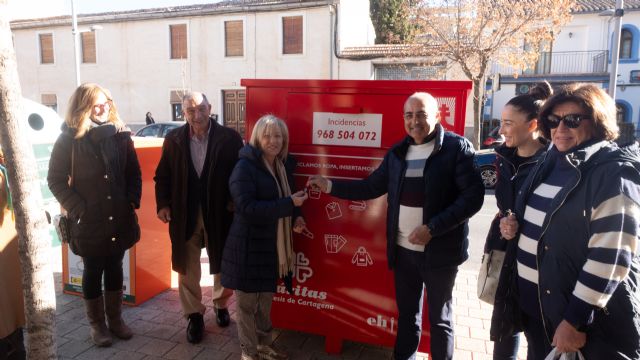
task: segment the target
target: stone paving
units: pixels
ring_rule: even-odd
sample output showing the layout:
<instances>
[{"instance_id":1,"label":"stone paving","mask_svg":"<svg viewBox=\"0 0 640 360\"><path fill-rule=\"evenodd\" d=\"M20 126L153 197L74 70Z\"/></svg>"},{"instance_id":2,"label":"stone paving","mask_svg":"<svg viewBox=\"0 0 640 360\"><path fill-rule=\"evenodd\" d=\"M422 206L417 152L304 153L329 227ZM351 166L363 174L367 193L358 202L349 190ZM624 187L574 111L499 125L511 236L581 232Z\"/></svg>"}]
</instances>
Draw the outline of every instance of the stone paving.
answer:
<instances>
[{"instance_id":1,"label":"stone paving","mask_svg":"<svg viewBox=\"0 0 640 360\"><path fill-rule=\"evenodd\" d=\"M169 289L137 307L125 307L123 316L136 334L128 341L114 339L114 344L108 348L99 348L93 345L89 337L89 328L85 315L82 301L80 297L62 293L61 268L58 263L55 275L57 300L56 319L58 354L61 359L197 359L234 360L240 358L240 349L236 334L234 298L230 303L231 325L223 330L217 326L210 307L205 315L206 335L201 344L193 345L187 342L185 332L187 322L182 316L176 288ZM492 306L478 300L475 294L477 271L463 265L458 275L454 292L455 331L456 337L455 359L472 360L490 359L493 346L488 337ZM286 330L276 330L276 345L285 349L293 359L307 360L338 359L354 359L371 360L392 358L392 349L346 341L339 356L328 355L324 350L324 337ZM210 283L203 279L205 303L210 304ZM519 358L526 359L526 343L520 349ZM428 359L428 354L419 354L418 360Z\"/></svg>"}]
</instances>

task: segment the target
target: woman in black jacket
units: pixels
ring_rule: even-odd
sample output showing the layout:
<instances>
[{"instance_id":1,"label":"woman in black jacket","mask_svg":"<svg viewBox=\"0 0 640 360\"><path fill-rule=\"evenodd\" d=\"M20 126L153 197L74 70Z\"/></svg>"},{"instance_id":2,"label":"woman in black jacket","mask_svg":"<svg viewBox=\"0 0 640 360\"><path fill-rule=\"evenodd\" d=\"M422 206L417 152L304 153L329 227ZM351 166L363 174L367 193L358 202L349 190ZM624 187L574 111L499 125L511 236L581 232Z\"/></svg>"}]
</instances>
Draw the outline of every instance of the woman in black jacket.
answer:
<instances>
[{"instance_id":1,"label":"woman in black jacket","mask_svg":"<svg viewBox=\"0 0 640 360\"><path fill-rule=\"evenodd\" d=\"M229 180L230 191L235 207L234 219L224 249L222 263L222 286L236 290L238 334L242 350L242 360L264 358L287 359L286 354L272 347L270 310L279 277L291 279L294 262L291 230L300 233L305 229L305 222L298 209L308 197L304 190L292 194L294 182L292 175L294 159L288 158L288 131L284 122L274 116L267 115L258 120L253 130L250 141L240 152L238 161Z\"/></svg>"},{"instance_id":2,"label":"woman in black jacket","mask_svg":"<svg viewBox=\"0 0 640 360\"><path fill-rule=\"evenodd\" d=\"M539 136L537 115L544 102L553 93L549 83L543 82L532 88L529 93L520 95L513 98L506 104L502 112L500 132L505 138L504 144L496 149L496 163L498 171L498 179L495 190L496 201L499 211L492 222L485 244L485 257L504 255L510 242L502 238L499 228L500 219L511 213L514 208L516 193L521 186L530 171L545 152L547 141ZM491 334L491 339L494 343L493 360L516 360L519 342L519 329L508 314L504 313L504 299L507 295L507 287L502 283L510 281L514 267L514 259L505 262L495 298L495 305L492 319Z\"/></svg>"},{"instance_id":3,"label":"woman in black jacket","mask_svg":"<svg viewBox=\"0 0 640 360\"><path fill-rule=\"evenodd\" d=\"M142 182L140 168L130 133L120 119L110 94L107 90L95 84L82 84L72 95L62 131L55 144L51 155L47 179L50 190L66 212L71 224L69 245L74 254L82 257L84 266L82 281L82 288L87 315L91 328L91 337L97 346L110 346L112 341L109 330L118 338L129 339L133 334L121 318L121 309L123 290L123 259L125 251L134 245L141 237L135 210L140 204ZM102 291L102 279L104 275L104 297ZM107 316L108 328L105 322L105 312Z\"/></svg>"}]
</instances>

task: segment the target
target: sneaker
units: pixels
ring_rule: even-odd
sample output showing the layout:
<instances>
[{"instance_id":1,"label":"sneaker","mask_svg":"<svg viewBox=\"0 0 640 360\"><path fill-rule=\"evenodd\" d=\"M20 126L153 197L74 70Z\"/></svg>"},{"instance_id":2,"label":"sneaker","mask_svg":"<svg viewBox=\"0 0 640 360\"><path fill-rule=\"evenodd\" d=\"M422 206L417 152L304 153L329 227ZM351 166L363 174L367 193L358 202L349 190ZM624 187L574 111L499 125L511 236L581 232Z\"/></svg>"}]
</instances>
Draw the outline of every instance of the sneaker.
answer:
<instances>
[{"instance_id":1,"label":"sneaker","mask_svg":"<svg viewBox=\"0 0 640 360\"><path fill-rule=\"evenodd\" d=\"M272 346L268 345L258 345L257 348L258 354L260 357L260 359L267 360L286 360L290 358L285 352L278 350Z\"/></svg>"}]
</instances>

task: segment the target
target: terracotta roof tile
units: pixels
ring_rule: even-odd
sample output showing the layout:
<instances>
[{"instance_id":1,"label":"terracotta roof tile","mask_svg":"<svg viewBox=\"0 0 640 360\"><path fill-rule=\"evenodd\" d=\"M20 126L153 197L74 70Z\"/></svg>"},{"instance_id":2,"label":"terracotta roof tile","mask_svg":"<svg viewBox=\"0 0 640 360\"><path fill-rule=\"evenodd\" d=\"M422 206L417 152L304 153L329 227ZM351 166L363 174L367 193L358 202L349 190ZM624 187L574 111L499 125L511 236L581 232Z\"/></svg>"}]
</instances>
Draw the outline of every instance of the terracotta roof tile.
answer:
<instances>
[{"instance_id":1,"label":"terracotta roof tile","mask_svg":"<svg viewBox=\"0 0 640 360\"><path fill-rule=\"evenodd\" d=\"M125 21L133 19L141 19L159 17L171 17L201 15L206 15L218 13L244 12L251 11L270 10L270 7L275 7L281 9L293 9L337 3L340 0L227 0L214 3L210 3L176 6L119 11L85 14L78 14L78 22L82 23L89 22L94 23L103 21ZM11 27L15 28L34 27L45 23L45 25L55 25L68 24L72 20L70 15L59 16L36 19L24 19L16 20L11 22ZM195 3L200 0L194 0Z\"/></svg>"},{"instance_id":2,"label":"terracotta roof tile","mask_svg":"<svg viewBox=\"0 0 640 360\"><path fill-rule=\"evenodd\" d=\"M576 3L575 9L573 12L574 14L587 13L597 13L609 9L615 8L616 0L577 0ZM633 11L640 10L640 0L624 0L624 9L628 11Z\"/></svg>"},{"instance_id":3,"label":"terracotta roof tile","mask_svg":"<svg viewBox=\"0 0 640 360\"><path fill-rule=\"evenodd\" d=\"M404 57L427 56L426 52L422 51L421 52L422 46L417 44L378 44L374 45L364 46L347 47L342 50L341 55L343 57L353 59L366 59L383 58Z\"/></svg>"}]
</instances>

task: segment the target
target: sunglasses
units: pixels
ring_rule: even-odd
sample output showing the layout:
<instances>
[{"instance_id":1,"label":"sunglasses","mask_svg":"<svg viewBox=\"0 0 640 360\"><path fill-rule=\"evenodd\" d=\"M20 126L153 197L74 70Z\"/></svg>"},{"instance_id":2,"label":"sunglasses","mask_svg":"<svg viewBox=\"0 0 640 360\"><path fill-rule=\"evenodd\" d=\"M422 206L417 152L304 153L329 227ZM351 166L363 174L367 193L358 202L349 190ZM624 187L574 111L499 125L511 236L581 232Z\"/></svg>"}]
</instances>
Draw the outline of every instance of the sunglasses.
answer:
<instances>
[{"instance_id":1,"label":"sunglasses","mask_svg":"<svg viewBox=\"0 0 640 360\"><path fill-rule=\"evenodd\" d=\"M111 100L107 100L107 102L101 104L97 104L93 105L93 108L96 113L108 111L110 108L111 104Z\"/></svg>"},{"instance_id":2,"label":"sunglasses","mask_svg":"<svg viewBox=\"0 0 640 360\"><path fill-rule=\"evenodd\" d=\"M551 129L557 128L560 124L560 122L564 122L565 126L571 129L574 129L579 127L582 121L587 119L591 119L590 115L578 114L570 114L560 117L556 115L551 114L546 117L545 122L547 126Z\"/></svg>"}]
</instances>

